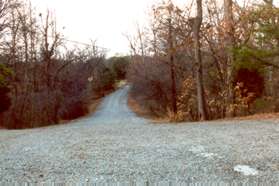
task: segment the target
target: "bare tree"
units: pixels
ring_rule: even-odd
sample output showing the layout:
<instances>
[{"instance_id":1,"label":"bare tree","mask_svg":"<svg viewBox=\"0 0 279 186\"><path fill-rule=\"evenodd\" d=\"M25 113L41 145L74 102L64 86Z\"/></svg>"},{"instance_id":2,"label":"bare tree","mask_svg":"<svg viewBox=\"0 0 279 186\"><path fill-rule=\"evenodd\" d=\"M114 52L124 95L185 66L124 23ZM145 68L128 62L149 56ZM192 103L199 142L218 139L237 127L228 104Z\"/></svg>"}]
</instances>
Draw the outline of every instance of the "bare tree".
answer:
<instances>
[{"instance_id":1,"label":"bare tree","mask_svg":"<svg viewBox=\"0 0 279 186\"><path fill-rule=\"evenodd\" d=\"M173 34L174 34L172 22L173 20L172 15L174 7L172 6L175 6L171 3L170 2L167 8L168 8L168 14L169 18L167 19L168 25L168 35L169 53L168 51L169 58L170 70L171 80L172 100L172 109L175 115L176 113L177 115L177 95L176 78L176 73L175 64L174 59L175 61L174 50L174 46L173 42L174 42Z\"/></svg>"},{"instance_id":2,"label":"bare tree","mask_svg":"<svg viewBox=\"0 0 279 186\"><path fill-rule=\"evenodd\" d=\"M57 27L55 19L52 19L50 11L47 11L46 17L44 19L42 15L43 14L40 14L42 23L42 48L43 58L43 62L45 65L46 84L48 88L51 88L51 65L53 61L53 58L56 53L58 48L62 43L62 39L61 34L57 31Z\"/></svg>"},{"instance_id":3,"label":"bare tree","mask_svg":"<svg viewBox=\"0 0 279 186\"><path fill-rule=\"evenodd\" d=\"M8 26L9 22L9 18L7 16L11 10L15 7L17 7L19 3L17 1L13 0L0 0L0 29L1 35L2 37L4 33L3 32Z\"/></svg>"},{"instance_id":4,"label":"bare tree","mask_svg":"<svg viewBox=\"0 0 279 186\"><path fill-rule=\"evenodd\" d=\"M196 0L197 6L197 15L195 19L194 27L193 31L194 31L195 54L195 58L196 64L195 63L196 71L196 75L197 93L198 111L200 119L202 120L206 120L208 119L208 115L206 105L204 89L203 74L202 60L201 55L200 36L200 28L201 28L203 12L202 7L202 0Z\"/></svg>"},{"instance_id":5,"label":"bare tree","mask_svg":"<svg viewBox=\"0 0 279 186\"><path fill-rule=\"evenodd\" d=\"M229 107L234 103L233 82L233 68L234 56L232 50L235 44L234 35L234 28L233 24L234 24L233 16L233 12L232 8L233 4L232 0L224 0L224 15L225 29L225 40L227 51L227 79L226 77L227 83L227 87L228 91L227 96L227 106L229 106L228 110L227 111L228 116L234 116L234 110Z\"/></svg>"}]
</instances>

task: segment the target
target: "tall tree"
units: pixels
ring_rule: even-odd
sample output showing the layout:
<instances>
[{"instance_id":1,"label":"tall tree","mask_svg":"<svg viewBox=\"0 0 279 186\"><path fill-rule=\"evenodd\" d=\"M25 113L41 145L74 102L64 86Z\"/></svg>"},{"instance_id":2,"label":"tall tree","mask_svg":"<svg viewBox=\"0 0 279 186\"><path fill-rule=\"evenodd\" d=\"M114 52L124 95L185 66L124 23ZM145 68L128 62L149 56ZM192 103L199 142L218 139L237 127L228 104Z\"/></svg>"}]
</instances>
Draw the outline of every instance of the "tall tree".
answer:
<instances>
[{"instance_id":1,"label":"tall tree","mask_svg":"<svg viewBox=\"0 0 279 186\"><path fill-rule=\"evenodd\" d=\"M232 0L224 0L224 17L225 29L225 39L227 50L227 79L226 77L227 85L227 106L228 104L229 108L227 108L227 115L230 116L234 116L234 113L233 108L231 111L230 107L233 103L234 96L233 89L233 66L234 56L232 50L234 46L234 36L233 17L232 4L233 6Z\"/></svg>"},{"instance_id":2,"label":"tall tree","mask_svg":"<svg viewBox=\"0 0 279 186\"><path fill-rule=\"evenodd\" d=\"M198 110L199 118L202 120L206 120L208 119L208 115L206 105L205 95L204 90L203 75L203 71L201 54L200 33L203 16L202 4L202 0L196 0L197 6L197 15L195 19L194 30L193 28L194 34L195 56L195 71L196 75L197 93Z\"/></svg>"},{"instance_id":3,"label":"tall tree","mask_svg":"<svg viewBox=\"0 0 279 186\"><path fill-rule=\"evenodd\" d=\"M173 36L172 15L172 14L174 7L172 3L173 2L170 2L168 7L168 11L169 17L167 21L168 21L168 36L169 52L169 57L171 80L172 100L172 109L175 114L177 113L177 98L176 81L175 63L174 58L174 47L173 40L174 40Z\"/></svg>"},{"instance_id":4,"label":"tall tree","mask_svg":"<svg viewBox=\"0 0 279 186\"><path fill-rule=\"evenodd\" d=\"M274 73L273 74L274 68L273 66L270 66L268 70L268 81L269 79L268 85L269 83L268 87L269 87L268 89L269 95L273 97L274 95L274 91L273 87L274 87L273 79ZM264 0L264 1L269 9L272 10L273 6L273 0ZM275 15L272 19L269 20L273 23L270 23L276 25L275 22L274 18L276 19ZM277 41L279 47L279 38Z\"/></svg>"}]
</instances>

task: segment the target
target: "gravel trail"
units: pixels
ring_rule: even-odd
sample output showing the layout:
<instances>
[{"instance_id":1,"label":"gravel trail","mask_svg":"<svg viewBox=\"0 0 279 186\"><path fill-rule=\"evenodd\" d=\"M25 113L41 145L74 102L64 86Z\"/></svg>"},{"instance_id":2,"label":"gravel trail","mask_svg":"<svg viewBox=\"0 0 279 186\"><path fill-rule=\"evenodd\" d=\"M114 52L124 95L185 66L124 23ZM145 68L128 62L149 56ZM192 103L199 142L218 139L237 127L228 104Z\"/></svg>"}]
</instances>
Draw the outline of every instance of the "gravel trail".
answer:
<instances>
[{"instance_id":1,"label":"gravel trail","mask_svg":"<svg viewBox=\"0 0 279 186\"><path fill-rule=\"evenodd\" d=\"M24 182L48 182L52 181L59 182L104 182L149 181L154 182L161 181L186 182L277 182L279 178L279 121L244 121L191 123L173 124L154 124L144 119L138 117L127 107L127 97L128 87L125 87L106 97L99 109L95 114L86 118L63 125L37 129L17 131L0 130L0 182L9 182L13 181Z\"/></svg>"}]
</instances>

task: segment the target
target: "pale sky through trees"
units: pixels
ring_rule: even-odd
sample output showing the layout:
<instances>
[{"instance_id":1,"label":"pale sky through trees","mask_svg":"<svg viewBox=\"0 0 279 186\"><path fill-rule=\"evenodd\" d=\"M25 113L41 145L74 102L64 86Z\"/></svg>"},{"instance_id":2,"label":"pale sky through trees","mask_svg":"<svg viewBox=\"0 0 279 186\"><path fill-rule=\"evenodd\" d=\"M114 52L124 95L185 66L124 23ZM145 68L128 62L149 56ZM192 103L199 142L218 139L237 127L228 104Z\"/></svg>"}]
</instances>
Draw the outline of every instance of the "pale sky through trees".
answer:
<instances>
[{"instance_id":1,"label":"pale sky through trees","mask_svg":"<svg viewBox=\"0 0 279 186\"><path fill-rule=\"evenodd\" d=\"M65 26L64 35L69 39L88 43L90 39L97 40L97 44L107 48L110 50L109 55L113 55L117 53L126 54L129 52L129 44L123 34L135 31L136 23L142 24L147 17L148 12L153 3L158 0L78 0L30 0L39 12L44 12L47 8L55 12L58 24L61 28ZM183 0L175 0L179 2L183 2Z\"/></svg>"},{"instance_id":2,"label":"pale sky through trees","mask_svg":"<svg viewBox=\"0 0 279 186\"><path fill-rule=\"evenodd\" d=\"M129 47L127 39L122 34L130 33L134 33L137 23L142 24L146 23L148 12L154 3L161 0L78 0L31 0L32 4L36 7L37 10L44 13L47 8L55 12L58 24L61 28L65 26L64 34L68 39L83 42L87 42L91 39L97 39L97 44L106 48L109 49L109 55L113 55L117 53L126 54L129 52ZM180 5L185 5L193 0L173 0Z\"/></svg>"}]
</instances>

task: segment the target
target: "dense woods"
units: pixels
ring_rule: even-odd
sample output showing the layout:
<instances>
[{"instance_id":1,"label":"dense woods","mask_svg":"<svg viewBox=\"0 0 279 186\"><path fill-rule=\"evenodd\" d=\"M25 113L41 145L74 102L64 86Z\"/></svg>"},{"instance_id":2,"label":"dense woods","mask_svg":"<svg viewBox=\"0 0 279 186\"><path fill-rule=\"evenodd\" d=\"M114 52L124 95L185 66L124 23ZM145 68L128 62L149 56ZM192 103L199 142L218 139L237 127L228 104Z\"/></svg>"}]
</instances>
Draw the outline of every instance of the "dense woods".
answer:
<instances>
[{"instance_id":1,"label":"dense woods","mask_svg":"<svg viewBox=\"0 0 279 186\"><path fill-rule=\"evenodd\" d=\"M150 20L149 25L139 28L135 35L129 39L133 58L133 62L130 67L127 76L132 85L132 97L145 109L160 117L168 116L172 121L189 121L213 119L238 116L244 116L257 113L272 112L278 112L279 97L278 93L279 25L279 8L271 1L241 1L225 0L221 1L213 0L196 0L185 7L180 7L170 0L154 5L150 13Z\"/></svg>"},{"instance_id":2,"label":"dense woods","mask_svg":"<svg viewBox=\"0 0 279 186\"><path fill-rule=\"evenodd\" d=\"M87 113L89 104L91 100L104 96L106 92L114 88L113 85L117 76L118 70L114 70L113 62L109 65L105 57L105 51L99 47L93 41L91 45L75 46L64 38L62 33L56 23L55 17L52 12L48 11L44 13L35 12L32 5L18 1L2 0L0 6L1 43L0 64L0 126L17 129L24 128L44 126L58 123L62 120L74 119ZM117 66L116 61L114 66Z\"/></svg>"},{"instance_id":3,"label":"dense woods","mask_svg":"<svg viewBox=\"0 0 279 186\"><path fill-rule=\"evenodd\" d=\"M35 11L31 4L16 0L1 0L0 8L0 126L10 128L28 128L44 126L58 123L62 120L69 120L85 115L88 111L88 105L92 100L102 97L108 92L114 89L115 82L127 79L131 86L131 96L144 109L158 117L167 117L173 121L192 121L251 115L256 113L279 112L279 96L278 92L279 74L279 9L272 0L244 1L222 0L196 0L184 7L180 7L170 0L155 4L150 11L149 24L142 27L138 26L136 34L127 37L131 50L131 56L125 56L106 58L106 51L99 47L94 43L75 46L65 39L62 32L56 22L55 15L49 11L41 13Z\"/></svg>"}]
</instances>

